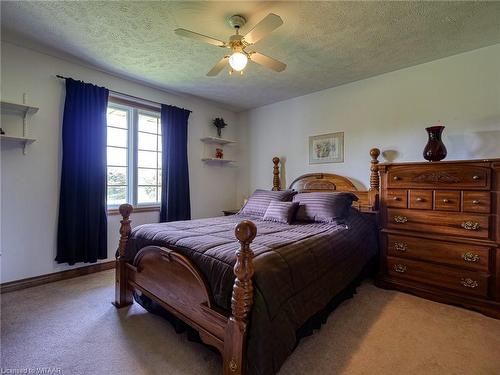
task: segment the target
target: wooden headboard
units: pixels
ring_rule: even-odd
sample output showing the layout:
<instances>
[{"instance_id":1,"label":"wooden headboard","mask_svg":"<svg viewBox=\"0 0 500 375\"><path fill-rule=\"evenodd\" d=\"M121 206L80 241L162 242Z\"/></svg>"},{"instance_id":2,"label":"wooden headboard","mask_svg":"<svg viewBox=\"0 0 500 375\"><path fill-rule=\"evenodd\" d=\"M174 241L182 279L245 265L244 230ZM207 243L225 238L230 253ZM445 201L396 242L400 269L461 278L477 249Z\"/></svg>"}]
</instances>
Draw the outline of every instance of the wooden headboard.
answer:
<instances>
[{"instance_id":1,"label":"wooden headboard","mask_svg":"<svg viewBox=\"0 0 500 375\"><path fill-rule=\"evenodd\" d=\"M372 212L378 210L379 177L378 166L378 157L380 154L380 149L374 148L369 151L371 157L370 190L358 190L352 182L346 177L334 174L326 173L313 173L302 175L297 178L291 183L289 188L301 193L308 192L331 192L335 191L342 192L351 192L358 197L358 201L353 203L353 206L363 212ZM281 183L279 175L279 157L273 158L274 167L273 170L273 190L281 190Z\"/></svg>"}]
</instances>

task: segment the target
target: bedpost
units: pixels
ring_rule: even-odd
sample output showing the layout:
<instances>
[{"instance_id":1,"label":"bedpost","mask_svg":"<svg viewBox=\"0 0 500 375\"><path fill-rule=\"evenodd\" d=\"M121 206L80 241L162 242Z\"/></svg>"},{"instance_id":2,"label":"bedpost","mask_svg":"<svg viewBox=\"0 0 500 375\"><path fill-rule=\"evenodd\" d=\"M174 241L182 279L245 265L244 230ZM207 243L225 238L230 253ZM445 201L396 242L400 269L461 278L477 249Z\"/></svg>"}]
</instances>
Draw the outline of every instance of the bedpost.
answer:
<instances>
[{"instance_id":1,"label":"bedpost","mask_svg":"<svg viewBox=\"0 0 500 375\"><path fill-rule=\"evenodd\" d=\"M113 304L118 308L124 307L132 304L132 292L128 286L126 272L126 268L127 260L125 256L125 252L128 239L131 232L131 222L129 217L133 210L133 207L129 204L123 204L119 206L119 211L122 217L120 231L120 237L116 260L115 270L116 274L115 287L115 301Z\"/></svg>"},{"instance_id":2,"label":"bedpost","mask_svg":"<svg viewBox=\"0 0 500 375\"><path fill-rule=\"evenodd\" d=\"M236 253L237 260L234 267L235 281L233 287L231 303L231 308L232 312L227 324L225 332L223 360L223 375L242 375L245 371L245 365L244 361L246 349L246 337L248 322L248 317L253 305L253 288L252 277L254 272L253 259L253 253L250 248L250 244L256 236L257 230L255 224L248 220L244 220L237 225L235 229L235 235L240 243L241 247Z\"/></svg>"},{"instance_id":3,"label":"bedpost","mask_svg":"<svg viewBox=\"0 0 500 375\"><path fill-rule=\"evenodd\" d=\"M371 160L370 186L369 190L370 204L374 210L378 209L378 197L380 186L379 168L378 164L379 164L378 158L380 154L380 150L377 148L372 148L370 151Z\"/></svg>"},{"instance_id":4,"label":"bedpost","mask_svg":"<svg viewBox=\"0 0 500 375\"><path fill-rule=\"evenodd\" d=\"M280 160L278 157L274 157L272 160L274 165L273 168L273 186L272 190L275 191L277 191L281 190L281 186L279 172L280 174L279 168L279 164Z\"/></svg>"},{"instance_id":5,"label":"bedpost","mask_svg":"<svg viewBox=\"0 0 500 375\"><path fill-rule=\"evenodd\" d=\"M380 154L380 150L377 148L372 148L370 151L370 155L372 159L371 162L371 166L370 171L371 169L370 180L370 191L374 190L378 191L380 186L379 171L378 163L379 164L378 158Z\"/></svg>"}]
</instances>

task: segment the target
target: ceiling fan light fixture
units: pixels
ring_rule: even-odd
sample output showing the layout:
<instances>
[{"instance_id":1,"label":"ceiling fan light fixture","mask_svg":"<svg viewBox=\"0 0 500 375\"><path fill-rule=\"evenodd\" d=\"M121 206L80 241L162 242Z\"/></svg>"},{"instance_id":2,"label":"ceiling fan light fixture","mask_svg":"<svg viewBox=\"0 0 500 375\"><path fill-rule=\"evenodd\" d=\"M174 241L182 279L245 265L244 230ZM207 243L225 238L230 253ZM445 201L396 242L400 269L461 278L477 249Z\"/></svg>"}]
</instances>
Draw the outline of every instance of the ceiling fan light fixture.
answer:
<instances>
[{"instance_id":1,"label":"ceiling fan light fixture","mask_svg":"<svg viewBox=\"0 0 500 375\"><path fill-rule=\"evenodd\" d=\"M226 55L216 63L214 67L206 75L212 77L216 76L229 64L229 75L236 71L242 75L247 65L249 60L266 67L277 72L281 72L286 69L286 64L270 57L254 51L246 51L245 49L253 45L283 24L283 19L274 13L270 13L244 35L240 35L239 30L246 22L245 17L238 15L234 15L229 18L229 23L235 30L235 34L231 35L227 42L223 41L192 31L180 28L176 29L175 33L180 36L190 38L230 50L230 55Z\"/></svg>"},{"instance_id":2,"label":"ceiling fan light fixture","mask_svg":"<svg viewBox=\"0 0 500 375\"><path fill-rule=\"evenodd\" d=\"M242 71L246 66L248 62L248 58L244 53L240 52L234 52L229 58L229 63L232 69L236 71Z\"/></svg>"}]
</instances>

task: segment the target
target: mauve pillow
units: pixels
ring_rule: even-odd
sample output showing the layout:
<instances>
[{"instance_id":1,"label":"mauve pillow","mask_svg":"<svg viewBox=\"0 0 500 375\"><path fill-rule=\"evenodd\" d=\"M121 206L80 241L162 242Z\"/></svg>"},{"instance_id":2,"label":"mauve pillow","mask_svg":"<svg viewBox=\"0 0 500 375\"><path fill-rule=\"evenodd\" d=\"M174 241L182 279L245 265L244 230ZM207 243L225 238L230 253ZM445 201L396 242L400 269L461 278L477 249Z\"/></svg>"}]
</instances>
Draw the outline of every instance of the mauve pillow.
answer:
<instances>
[{"instance_id":1,"label":"mauve pillow","mask_svg":"<svg viewBox=\"0 0 500 375\"><path fill-rule=\"evenodd\" d=\"M271 201L264 215L263 220L278 222L283 223L290 224L293 219L296 212L299 206L299 202L289 202Z\"/></svg>"},{"instance_id":2,"label":"mauve pillow","mask_svg":"<svg viewBox=\"0 0 500 375\"><path fill-rule=\"evenodd\" d=\"M257 189L248 200L244 207L240 210L239 214L244 214L262 217L265 213L271 201L290 201L295 193L296 192L292 190L274 191L265 190L261 189Z\"/></svg>"},{"instance_id":3,"label":"mauve pillow","mask_svg":"<svg viewBox=\"0 0 500 375\"><path fill-rule=\"evenodd\" d=\"M348 213L353 201L357 201L359 199L353 193L345 192L312 192L310 193L302 193L296 194L293 198L293 202L299 202L299 207L296 216L296 220L301 221L332 222L338 219L345 217Z\"/></svg>"}]
</instances>

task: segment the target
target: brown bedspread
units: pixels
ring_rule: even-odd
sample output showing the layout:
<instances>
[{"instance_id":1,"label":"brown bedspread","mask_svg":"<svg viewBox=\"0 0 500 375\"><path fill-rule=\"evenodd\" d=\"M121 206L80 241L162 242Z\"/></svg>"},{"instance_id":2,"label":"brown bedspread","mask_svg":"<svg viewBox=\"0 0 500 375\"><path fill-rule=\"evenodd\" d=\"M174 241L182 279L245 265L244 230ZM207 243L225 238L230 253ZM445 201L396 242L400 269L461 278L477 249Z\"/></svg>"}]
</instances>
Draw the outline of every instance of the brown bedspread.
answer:
<instances>
[{"instance_id":1,"label":"brown bedspread","mask_svg":"<svg viewBox=\"0 0 500 375\"><path fill-rule=\"evenodd\" d=\"M324 308L332 298L354 280L377 251L376 228L372 220L352 209L348 218L342 224L306 223L283 224L260 220L254 217L239 215L206 219L142 225L134 229L130 237L126 255L132 260L142 247L150 245L164 246L176 250L190 258L205 276L212 290L215 302L222 308L229 310L234 275L235 251L240 247L234 235L234 226L243 219L253 220L257 227L257 235L251 246L255 256L254 295L247 349L247 368L249 374L275 374L296 345L296 331L314 314Z\"/></svg>"}]
</instances>

